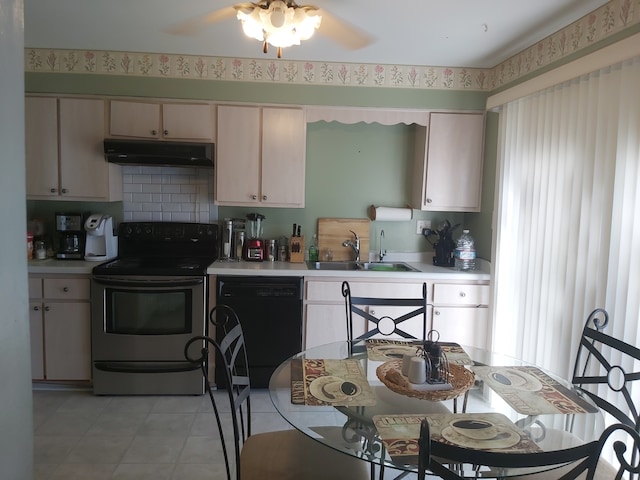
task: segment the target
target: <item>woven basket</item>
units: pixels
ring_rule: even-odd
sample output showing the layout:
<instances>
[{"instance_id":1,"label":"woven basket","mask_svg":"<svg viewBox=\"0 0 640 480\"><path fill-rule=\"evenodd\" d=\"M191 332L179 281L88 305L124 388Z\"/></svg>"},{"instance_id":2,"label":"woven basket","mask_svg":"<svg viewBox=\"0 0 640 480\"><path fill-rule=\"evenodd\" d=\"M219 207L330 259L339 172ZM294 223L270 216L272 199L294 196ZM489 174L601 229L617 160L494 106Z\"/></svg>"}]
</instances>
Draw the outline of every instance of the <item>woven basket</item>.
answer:
<instances>
[{"instance_id":1,"label":"woven basket","mask_svg":"<svg viewBox=\"0 0 640 480\"><path fill-rule=\"evenodd\" d=\"M376 374L379 380L383 383L391 390L396 393L411 397L434 401L442 401L457 398L471 388L474 383L475 379L474 373L461 365L452 364L449 366L450 372L447 382L451 384L452 388L447 390L417 390L412 388L406 377L401 374L402 361L400 358L395 360L388 361L376 368ZM402 385L392 380L401 380Z\"/></svg>"}]
</instances>

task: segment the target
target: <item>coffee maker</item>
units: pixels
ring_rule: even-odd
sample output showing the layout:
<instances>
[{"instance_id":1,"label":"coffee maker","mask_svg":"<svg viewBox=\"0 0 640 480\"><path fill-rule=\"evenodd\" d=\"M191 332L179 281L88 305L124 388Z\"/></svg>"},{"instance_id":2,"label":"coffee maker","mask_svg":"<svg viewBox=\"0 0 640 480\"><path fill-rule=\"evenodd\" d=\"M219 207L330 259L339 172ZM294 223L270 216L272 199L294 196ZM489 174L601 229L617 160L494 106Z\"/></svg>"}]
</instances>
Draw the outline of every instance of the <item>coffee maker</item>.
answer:
<instances>
[{"instance_id":1,"label":"coffee maker","mask_svg":"<svg viewBox=\"0 0 640 480\"><path fill-rule=\"evenodd\" d=\"M74 212L55 212L55 222L58 241L58 250L56 254L56 259L75 259L80 260L84 259L86 234L83 227L85 214Z\"/></svg>"},{"instance_id":2,"label":"coffee maker","mask_svg":"<svg viewBox=\"0 0 640 480\"><path fill-rule=\"evenodd\" d=\"M86 246L84 259L87 261L107 261L117 257L117 237L114 235L113 222L111 215L97 214L92 214L87 219L85 223L86 237Z\"/></svg>"}]
</instances>

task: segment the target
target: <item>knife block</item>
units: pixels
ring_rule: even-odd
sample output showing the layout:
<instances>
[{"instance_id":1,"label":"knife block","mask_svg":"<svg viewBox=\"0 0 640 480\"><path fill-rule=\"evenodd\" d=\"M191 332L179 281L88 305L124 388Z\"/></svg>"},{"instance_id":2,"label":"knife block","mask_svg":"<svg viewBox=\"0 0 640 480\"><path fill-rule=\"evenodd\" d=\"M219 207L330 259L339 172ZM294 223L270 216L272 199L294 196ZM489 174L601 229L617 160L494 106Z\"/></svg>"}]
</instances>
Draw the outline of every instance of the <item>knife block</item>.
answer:
<instances>
[{"instance_id":1,"label":"knife block","mask_svg":"<svg viewBox=\"0 0 640 480\"><path fill-rule=\"evenodd\" d=\"M293 263L301 263L305 261L304 236L300 236L296 237L290 237L289 244L289 261Z\"/></svg>"}]
</instances>

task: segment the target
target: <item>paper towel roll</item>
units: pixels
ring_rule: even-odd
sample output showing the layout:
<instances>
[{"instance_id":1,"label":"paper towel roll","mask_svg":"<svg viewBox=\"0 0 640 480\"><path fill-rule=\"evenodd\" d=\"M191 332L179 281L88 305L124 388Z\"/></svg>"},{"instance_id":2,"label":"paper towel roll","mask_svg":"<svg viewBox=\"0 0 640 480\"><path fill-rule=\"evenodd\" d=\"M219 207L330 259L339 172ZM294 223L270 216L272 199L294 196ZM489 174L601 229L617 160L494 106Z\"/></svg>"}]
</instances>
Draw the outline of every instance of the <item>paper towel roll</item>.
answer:
<instances>
[{"instance_id":1,"label":"paper towel roll","mask_svg":"<svg viewBox=\"0 0 640 480\"><path fill-rule=\"evenodd\" d=\"M376 207L372 204L369 208L369 218L373 221L410 221L413 217L413 209L408 207L404 208L388 207Z\"/></svg>"}]
</instances>

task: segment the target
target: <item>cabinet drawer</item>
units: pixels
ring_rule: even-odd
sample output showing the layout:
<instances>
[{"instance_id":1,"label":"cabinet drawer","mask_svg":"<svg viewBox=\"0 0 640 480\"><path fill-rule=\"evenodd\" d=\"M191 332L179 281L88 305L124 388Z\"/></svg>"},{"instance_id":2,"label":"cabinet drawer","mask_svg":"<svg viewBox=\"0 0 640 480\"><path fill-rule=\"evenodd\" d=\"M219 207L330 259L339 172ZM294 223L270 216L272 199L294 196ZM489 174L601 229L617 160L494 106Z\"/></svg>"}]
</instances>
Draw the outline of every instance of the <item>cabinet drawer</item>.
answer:
<instances>
[{"instance_id":1,"label":"cabinet drawer","mask_svg":"<svg viewBox=\"0 0 640 480\"><path fill-rule=\"evenodd\" d=\"M490 300L490 285L447 284L435 284L433 293L435 305L451 305L458 306L463 305L467 306L488 305Z\"/></svg>"},{"instance_id":2,"label":"cabinet drawer","mask_svg":"<svg viewBox=\"0 0 640 480\"><path fill-rule=\"evenodd\" d=\"M352 296L394 298L418 298L422 297L422 283L411 283L371 282L349 281ZM344 302L344 298L342 295L342 281L309 281L306 285L306 300L316 302Z\"/></svg>"},{"instance_id":3,"label":"cabinet drawer","mask_svg":"<svg viewBox=\"0 0 640 480\"><path fill-rule=\"evenodd\" d=\"M28 278L28 286L29 298L42 298L43 289L42 288L42 278Z\"/></svg>"},{"instance_id":4,"label":"cabinet drawer","mask_svg":"<svg viewBox=\"0 0 640 480\"><path fill-rule=\"evenodd\" d=\"M434 307L432 327L440 333L440 341L453 342L478 348L488 348L490 334L488 307L469 308L441 307Z\"/></svg>"},{"instance_id":5,"label":"cabinet drawer","mask_svg":"<svg viewBox=\"0 0 640 480\"><path fill-rule=\"evenodd\" d=\"M76 278L68 279L59 278L53 279L49 279L45 278L43 282L44 290L44 297L48 299L65 299L88 300L90 299L90 283L89 279Z\"/></svg>"}]
</instances>

